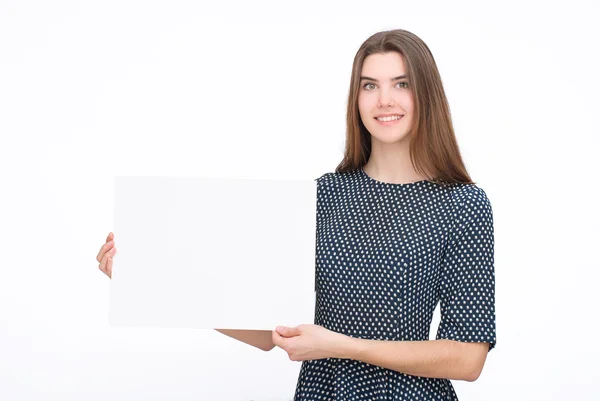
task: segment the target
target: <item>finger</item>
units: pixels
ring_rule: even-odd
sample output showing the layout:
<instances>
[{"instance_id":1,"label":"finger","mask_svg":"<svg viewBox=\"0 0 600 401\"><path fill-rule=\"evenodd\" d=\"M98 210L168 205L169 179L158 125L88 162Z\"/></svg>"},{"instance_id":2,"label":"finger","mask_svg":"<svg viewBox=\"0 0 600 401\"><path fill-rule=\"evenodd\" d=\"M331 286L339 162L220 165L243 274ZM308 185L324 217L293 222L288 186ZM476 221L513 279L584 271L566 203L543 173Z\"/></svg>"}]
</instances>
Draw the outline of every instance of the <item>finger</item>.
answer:
<instances>
[{"instance_id":1,"label":"finger","mask_svg":"<svg viewBox=\"0 0 600 401\"><path fill-rule=\"evenodd\" d=\"M276 330L281 336L286 337L291 337L299 335L300 333L298 328L293 328L289 327L279 326Z\"/></svg>"},{"instance_id":2,"label":"finger","mask_svg":"<svg viewBox=\"0 0 600 401\"><path fill-rule=\"evenodd\" d=\"M98 259L99 263L104 253L105 252L110 249L110 245L108 248L104 248L106 247L106 243L110 243L114 244L114 234L113 232L109 232L108 236L107 236L105 245L102 247L101 248L99 253L97 257L97 261Z\"/></svg>"},{"instance_id":3,"label":"finger","mask_svg":"<svg viewBox=\"0 0 600 401\"><path fill-rule=\"evenodd\" d=\"M274 329L272 332L272 340L273 344L281 348L283 348L285 342L285 338L281 337Z\"/></svg>"},{"instance_id":4,"label":"finger","mask_svg":"<svg viewBox=\"0 0 600 401\"><path fill-rule=\"evenodd\" d=\"M106 270L108 256L109 256L107 251L102 257L100 261L99 268L99 270L103 272L104 274L108 275L107 271Z\"/></svg>"},{"instance_id":5,"label":"finger","mask_svg":"<svg viewBox=\"0 0 600 401\"><path fill-rule=\"evenodd\" d=\"M106 252L105 253L101 260L99 265L99 269L105 274L110 277L110 275L107 269L108 261L108 259L113 257L114 253L116 252L116 248L112 248L110 251ZM111 264L111 268L112 270L112 266Z\"/></svg>"},{"instance_id":6,"label":"finger","mask_svg":"<svg viewBox=\"0 0 600 401\"><path fill-rule=\"evenodd\" d=\"M100 263L106 252L108 252L114 245L114 240L110 240L104 244L100 249L97 256L96 260Z\"/></svg>"},{"instance_id":7,"label":"finger","mask_svg":"<svg viewBox=\"0 0 600 401\"><path fill-rule=\"evenodd\" d=\"M116 251L116 248L112 248L111 250L105 253L99 266L99 269L105 274L110 277L111 277L112 271L112 260L111 260L114 255ZM108 265L110 259L111 261L111 271L108 270Z\"/></svg>"},{"instance_id":8,"label":"finger","mask_svg":"<svg viewBox=\"0 0 600 401\"><path fill-rule=\"evenodd\" d=\"M112 256L109 256L107 263L107 269L106 267L108 277L111 278L112 278L112 274L113 258ZM116 249L115 252L116 254Z\"/></svg>"}]
</instances>

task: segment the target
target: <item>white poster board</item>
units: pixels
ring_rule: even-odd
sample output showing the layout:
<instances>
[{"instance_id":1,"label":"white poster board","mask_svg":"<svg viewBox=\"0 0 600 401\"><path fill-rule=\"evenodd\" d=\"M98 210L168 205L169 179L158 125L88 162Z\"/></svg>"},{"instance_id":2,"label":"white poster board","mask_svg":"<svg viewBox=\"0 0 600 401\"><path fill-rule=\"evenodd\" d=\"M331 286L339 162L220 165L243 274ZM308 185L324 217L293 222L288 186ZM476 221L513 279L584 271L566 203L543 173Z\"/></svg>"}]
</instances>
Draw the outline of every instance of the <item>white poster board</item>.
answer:
<instances>
[{"instance_id":1,"label":"white poster board","mask_svg":"<svg viewBox=\"0 0 600 401\"><path fill-rule=\"evenodd\" d=\"M114 229L117 252L114 258L110 298L109 323L113 326L211 329L216 328L272 330L278 325L292 326L304 323L313 323L315 297L316 181L310 180L231 179L195 177L115 177Z\"/></svg>"}]
</instances>

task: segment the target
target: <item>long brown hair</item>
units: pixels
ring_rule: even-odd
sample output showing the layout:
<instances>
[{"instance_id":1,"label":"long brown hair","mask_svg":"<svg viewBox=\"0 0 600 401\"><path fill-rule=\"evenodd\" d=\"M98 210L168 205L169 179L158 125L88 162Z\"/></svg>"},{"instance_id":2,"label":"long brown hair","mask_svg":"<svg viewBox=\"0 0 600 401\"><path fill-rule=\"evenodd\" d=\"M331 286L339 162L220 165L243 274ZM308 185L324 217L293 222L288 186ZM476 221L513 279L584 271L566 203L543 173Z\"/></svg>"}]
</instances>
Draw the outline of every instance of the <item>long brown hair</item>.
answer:
<instances>
[{"instance_id":1,"label":"long brown hair","mask_svg":"<svg viewBox=\"0 0 600 401\"><path fill-rule=\"evenodd\" d=\"M406 74L409 85L412 89L414 98L414 110L413 125L409 133L411 137L410 152L411 161L416 171L425 176L431 181L443 183L473 183L464 165L455 136L448 103L436 63L428 47L419 37L405 30L398 29L376 33L368 38L360 47L354 59L347 106L347 120L346 143L343 161L336 167L336 172L345 172L363 167L368 160L371 152L371 137L360 117L358 107L358 99L361 71L365 58L371 54L395 51L402 55L407 69Z\"/></svg>"}]
</instances>

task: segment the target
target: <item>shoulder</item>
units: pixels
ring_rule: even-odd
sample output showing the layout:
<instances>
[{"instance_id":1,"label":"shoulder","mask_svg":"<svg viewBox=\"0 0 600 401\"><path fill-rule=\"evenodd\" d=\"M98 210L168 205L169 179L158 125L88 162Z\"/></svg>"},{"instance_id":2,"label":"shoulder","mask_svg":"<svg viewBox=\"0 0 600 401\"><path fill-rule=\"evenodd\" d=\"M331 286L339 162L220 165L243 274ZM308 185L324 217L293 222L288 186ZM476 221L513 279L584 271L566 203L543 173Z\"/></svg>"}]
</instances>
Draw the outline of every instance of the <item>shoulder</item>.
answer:
<instances>
[{"instance_id":1,"label":"shoulder","mask_svg":"<svg viewBox=\"0 0 600 401\"><path fill-rule=\"evenodd\" d=\"M449 192L455 217L457 218L475 215L492 215L491 203L484 189L475 184L460 184L450 184L447 189Z\"/></svg>"},{"instance_id":2,"label":"shoulder","mask_svg":"<svg viewBox=\"0 0 600 401\"><path fill-rule=\"evenodd\" d=\"M470 204L481 205L489 203L489 199L484 189L475 184L452 184L447 187L450 192L452 200L457 204Z\"/></svg>"},{"instance_id":3,"label":"shoulder","mask_svg":"<svg viewBox=\"0 0 600 401\"><path fill-rule=\"evenodd\" d=\"M323 174L319 177L315 179L319 187L336 186L342 186L346 184L358 175L357 171L353 171L343 172L344 173L336 172L328 172Z\"/></svg>"},{"instance_id":4,"label":"shoulder","mask_svg":"<svg viewBox=\"0 0 600 401\"><path fill-rule=\"evenodd\" d=\"M319 184L321 183L330 182L334 177L336 173L330 172L328 172L321 175L321 176L315 179Z\"/></svg>"}]
</instances>

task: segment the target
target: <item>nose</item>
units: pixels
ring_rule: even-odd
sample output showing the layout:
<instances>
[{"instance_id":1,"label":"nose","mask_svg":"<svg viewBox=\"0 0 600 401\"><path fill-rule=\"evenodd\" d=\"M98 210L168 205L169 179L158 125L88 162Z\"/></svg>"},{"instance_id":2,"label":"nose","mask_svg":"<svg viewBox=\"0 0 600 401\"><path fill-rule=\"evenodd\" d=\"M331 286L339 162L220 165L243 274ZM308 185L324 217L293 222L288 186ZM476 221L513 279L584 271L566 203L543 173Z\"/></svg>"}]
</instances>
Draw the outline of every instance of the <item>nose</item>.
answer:
<instances>
[{"instance_id":1,"label":"nose","mask_svg":"<svg viewBox=\"0 0 600 401\"><path fill-rule=\"evenodd\" d=\"M379 107L381 108L386 106L391 107L395 106L394 105L394 101L392 96L386 90L382 90L380 93L379 102Z\"/></svg>"}]
</instances>

